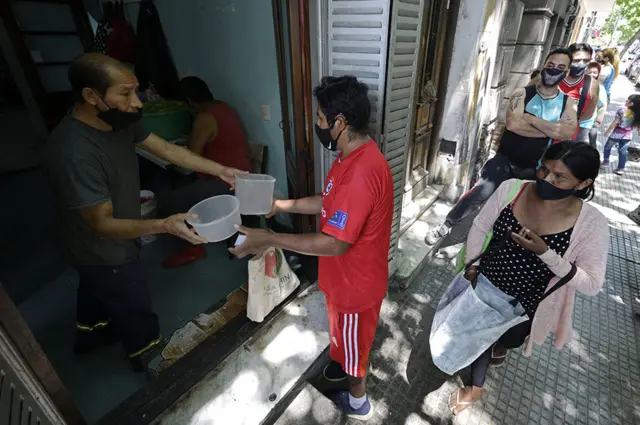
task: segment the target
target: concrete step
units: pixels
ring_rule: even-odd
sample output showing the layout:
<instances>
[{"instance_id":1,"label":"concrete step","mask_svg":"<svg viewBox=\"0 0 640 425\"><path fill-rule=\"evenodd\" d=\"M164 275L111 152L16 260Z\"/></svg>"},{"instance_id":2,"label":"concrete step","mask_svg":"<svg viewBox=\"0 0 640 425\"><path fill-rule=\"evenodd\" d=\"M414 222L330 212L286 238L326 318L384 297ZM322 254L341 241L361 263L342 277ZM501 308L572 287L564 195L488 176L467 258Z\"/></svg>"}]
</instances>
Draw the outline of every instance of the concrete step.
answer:
<instances>
[{"instance_id":1,"label":"concrete step","mask_svg":"<svg viewBox=\"0 0 640 425\"><path fill-rule=\"evenodd\" d=\"M434 227L443 223L447 214L453 205L447 202L435 199L430 206L401 236L399 240L398 251L398 256L399 262L398 267L390 283L390 291L404 290L409 287L422 270L427 261L438 249L439 245L431 246L427 246L424 239L428 231Z\"/></svg>"},{"instance_id":2,"label":"concrete step","mask_svg":"<svg viewBox=\"0 0 640 425\"><path fill-rule=\"evenodd\" d=\"M301 424L310 425L339 425L342 421L342 414L335 404L322 394L313 386L307 382L299 393L274 424L275 425L297 425Z\"/></svg>"}]
</instances>

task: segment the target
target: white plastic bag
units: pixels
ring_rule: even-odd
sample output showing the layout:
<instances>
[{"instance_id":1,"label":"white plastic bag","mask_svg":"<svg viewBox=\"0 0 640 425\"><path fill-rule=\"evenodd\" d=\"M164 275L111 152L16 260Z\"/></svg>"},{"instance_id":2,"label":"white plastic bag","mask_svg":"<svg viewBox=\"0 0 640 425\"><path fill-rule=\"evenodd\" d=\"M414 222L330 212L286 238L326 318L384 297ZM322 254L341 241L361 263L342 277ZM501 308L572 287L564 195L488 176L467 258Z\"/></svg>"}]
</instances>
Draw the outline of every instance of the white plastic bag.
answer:
<instances>
[{"instance_id":1,"label":"white plastic bag","mask_svg":"<svg viewBox=\"0 0 640 425\"><path fill-rule=\"evenodd\" d=\"M430 334L430 345L432 357L435 365L444 372L451 375L470 364L512 327L530 319L525 314L524 308L511 297L498 289L482 274L478 275L475 291L461 271L454 279L443 295L437 307Z\"/></svg>"},{"instance_id":2,"label":"white plastic bag","mask_svg":"<svg viewBox=\"0 0 640 425\"><path fill-rule=\"evenodd\" d=\"M278 305L284 300L299 286L300 282L296 274L292 271L285 258L282 250L274 248L269 248L249 261L248 265L249 277L247 311L247 317L251 320L257 322L262 322L267 315Z\"/></svg>"}]
</instances>

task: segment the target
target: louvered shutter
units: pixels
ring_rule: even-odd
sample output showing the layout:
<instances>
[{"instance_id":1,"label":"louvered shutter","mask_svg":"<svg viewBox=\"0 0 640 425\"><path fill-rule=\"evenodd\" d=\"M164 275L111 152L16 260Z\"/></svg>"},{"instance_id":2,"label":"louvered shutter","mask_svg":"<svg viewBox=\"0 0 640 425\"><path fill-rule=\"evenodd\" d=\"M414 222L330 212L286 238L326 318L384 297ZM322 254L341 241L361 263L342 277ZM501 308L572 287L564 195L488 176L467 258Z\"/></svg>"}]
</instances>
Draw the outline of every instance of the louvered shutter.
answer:
<instances>
[{"instance_id":1,"label":"louvered shutter","mask_svg":"<svg viewBox=\"0 0 640 425\"><path fill-rule=\"evenodd\" d=\"M0 329L0 424L41 425L61 425L65 423L53 405L49 397L44 391L36 380L28 366L24 362L11 342Z\"/></svg>"},{"instance_id":2,"label":"louvered shutter","mask_svg":"<svg viewBox=\"0 0 640 425\"><path fill-rule=\"evenodd\" d=\"M381 146L392 172L394 184L394 210L391 241L389 256L390 270L395 271L395 257L398 247L399 231L404 189L406 160L408 148L411 141L411 124L414 111L413 100L416 89L417 66L423 18L424 0L394 0L391 13L389 58L387 72L386 89L384 105L384 118L382 142Z\"/></svg>"},{"instance_id":3,"label":"louvered shutter","mask_svg":"<svg viewBox=\"0 0 640 425\"><path fill-rule=\"evenodd\" d=\"M347 75L354 75L361 81L368 85L372 109L372 113L370 121L370 134L379 144L381 138L382 118L387 51L389 12L390 0L356 0L352 1L334 0L328 0L327 30L328 34L324 59L326 65L324 75L338 76ZM323 148L321 164L322 168L322 183L323 185L335 155Z\"/></svg>"}]
</instances>

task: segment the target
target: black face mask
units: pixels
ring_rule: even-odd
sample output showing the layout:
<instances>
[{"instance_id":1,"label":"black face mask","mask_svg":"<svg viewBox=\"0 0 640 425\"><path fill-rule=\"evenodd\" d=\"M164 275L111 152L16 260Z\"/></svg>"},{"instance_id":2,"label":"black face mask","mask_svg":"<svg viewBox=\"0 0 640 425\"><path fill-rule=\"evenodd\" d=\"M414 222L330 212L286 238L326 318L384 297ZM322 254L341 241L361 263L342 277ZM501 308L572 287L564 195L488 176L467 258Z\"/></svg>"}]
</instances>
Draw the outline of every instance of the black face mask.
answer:
<instances>
[{"instance_id":1,"label":"black face mask","mask_svg":"<svg viewBox=\"0 0 640 425\"><path fill-rule=\"evenodd\" d=\"M344 129L340 131L336 139L334 140L331 135L331 130L336 121L327 128L321 128L316 122L315 127L315 131L318 138L322 145L327 149L331 151L337 151L337 147L338 143L337 143Z\"/></svg>"},{"instance_id":2,"label":"black face mask","mask_svg":"<svg viewBox=\"0 0 640 425\"><path fill-rule=\"evenodd\" d=\"M123 131L127 129L132 125L140 121L142 117L142 111L140 110L133 112L123 112L116 108L111 108L100 95L102 101L109 109L98 113L97 117L112 127L113 132Z\"/></svg>"},{"instance_id":3,"label":"black face mask","mask_svg":"<svg viewBox=\"0 0 640 425\"><path fill-rule=\"evenodd\" d=\"M541 72L541 81L544 86L549 87L553 87L558 85L566 76L566 72L562 70L554 68L544 68Z\"/></svg>"},{"instance_id":4,"label":"black face mask","mask_svg":"<svg viewBox=\"0 0 640 425\"><path fill-rule=\"evenodd\" d=\"M543 179L538 178L536 181L536 190L539 197L544 200L560 200L565 199L575 194L576 191L575 188L569 189L562 189L557 187Z\"/></svg>"},{"instance_id":5,"label":"black face mask","mask_svg":"<svg viewBox=\"0 0 640 425\"><path fill-rule=\"evenodd\" d=\"M580 77L585 74L585 73L587 69L587 64L580 62L581 63L572 64L570 68L569 75L573 77Z\"/></svg>"}]
</instances>

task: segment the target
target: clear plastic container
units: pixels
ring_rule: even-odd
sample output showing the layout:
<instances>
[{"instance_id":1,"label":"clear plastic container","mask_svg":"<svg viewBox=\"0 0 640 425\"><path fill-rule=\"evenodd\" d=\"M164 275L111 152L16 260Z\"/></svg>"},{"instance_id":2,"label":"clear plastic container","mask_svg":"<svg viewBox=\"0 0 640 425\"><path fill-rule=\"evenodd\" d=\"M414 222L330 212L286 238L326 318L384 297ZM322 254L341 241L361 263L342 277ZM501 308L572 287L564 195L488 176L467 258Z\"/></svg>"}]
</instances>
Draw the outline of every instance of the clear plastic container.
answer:
<instances>
[{"instance_id":1,"label":"clear plastic container","mask_svg":"<svg viewBox=\"0 0 640 425\"><path fill-rule=\"evenodd\" d=\"M263 215L267 214L271 211L273 202L274 190L276 179L272 176L261 174L248 174L244 175L236 175L235 194L240 203L240 214L245 215Z\"/></svg>"},{"instance_id":2,"label":"clear plastic container","mask_svg":"<svg viewBox=\"0 0 640 425\"><path fill-rule=\"evenodd\" d=\"M239 211L239 201L236 197L229 195L222 195L209 198L202 201L192 207L188 212L199 216L194 220L188 220L189 224L194 227L199 236L210 242L218 242L226 239L234 235L237 231L234 226L241 224L241 219Z\"/></svg>"}]
</instances>

